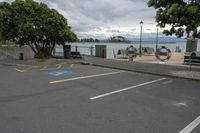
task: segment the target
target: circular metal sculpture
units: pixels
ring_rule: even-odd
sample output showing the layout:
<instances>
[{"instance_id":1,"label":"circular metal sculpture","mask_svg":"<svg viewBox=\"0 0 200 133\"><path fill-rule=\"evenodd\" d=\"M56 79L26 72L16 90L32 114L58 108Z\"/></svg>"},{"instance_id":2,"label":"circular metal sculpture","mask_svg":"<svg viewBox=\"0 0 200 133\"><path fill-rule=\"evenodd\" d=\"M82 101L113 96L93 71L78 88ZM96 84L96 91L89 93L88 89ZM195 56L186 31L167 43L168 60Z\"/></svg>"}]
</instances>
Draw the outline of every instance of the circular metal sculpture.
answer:
<instances>
[{"instance_id":1,"label":"circular metal sculpture","mask_svg":"<svg viewBox=\"0 0 200 133\"><path fill-rule=\"evenodd\" d=\"M129 61L133 61L133 59L137 57L137 49L131 45L131 47L130 45L127 49L127 54L129 57Z\"/></svg>"},{"instance_id":2,"label":"circular metal sculpture","mask_svg":"<svg viewBox=\"0 0 200 133\"><path fill-rule=\"evenodd\" d=\"M165 46L163 46L159 48L156 50L156 58L161 61L164 62L164 61L168 61L171 57L172 53L171 55L171 50Z\"/></svg>"}]
</instances>

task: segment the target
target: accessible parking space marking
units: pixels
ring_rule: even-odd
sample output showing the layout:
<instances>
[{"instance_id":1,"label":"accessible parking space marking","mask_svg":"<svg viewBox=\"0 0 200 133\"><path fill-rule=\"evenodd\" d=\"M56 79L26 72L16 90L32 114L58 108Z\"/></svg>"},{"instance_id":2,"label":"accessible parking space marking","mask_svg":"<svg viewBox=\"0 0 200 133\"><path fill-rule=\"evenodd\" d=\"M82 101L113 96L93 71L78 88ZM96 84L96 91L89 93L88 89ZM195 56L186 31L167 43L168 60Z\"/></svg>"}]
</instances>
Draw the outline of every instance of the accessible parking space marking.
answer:
<instances>
[{"instance_id":1,"label":"accessible parking space marking","mask_svg":"<svg viewBox=\"0 0 200 133\"><path fill-rule=\"evenodd\" d=\"M161 78L159 79L147 82L133 86L126 88L111 92L100 95L93 97L90 98L90 100L94 100L105 97L111 95L125 91L133 89L139 87L147 85L161 81L166 80L166 78Z\"/></svg>"},{"instance_id":2,"label":"accessible parking space marking","mask_svg":"<svg viewBox=\"0 0 200 133\"><path fill-rule=\"evenodd\" d=\"M47 73L48 75L48 76L52 77L65 76L70 76L75 74L76 73L70 70L53 70L55 71L51 71Z\"/></svg>"},{"instance_id":3,"label":"accessible parking space marking","mask_svg":"<svg viewBox=\"0 0 200 133\"><path fill-rule=\"evenodd\" d=\"M200 123L200 116L198 117L193 121L186 127L182 130L178 133L191 133L193 129L194 130Z\"/></svg>"},{"instance_id":4,"label":"accessible parking space marking","mask_svg":"<svg viewBox=\"0 0 200 133\"><path fill-rule=\"evenodd\" d=\"M85 79L92 78L96 77L105 76L116 74L122 73L125 71L119 71L117 72L112 72L108 73L98 74L86 76L79 77L66 79L53 81L49 82L51 84L59 83L71 81Z\"/></svg>"}]
</instances>

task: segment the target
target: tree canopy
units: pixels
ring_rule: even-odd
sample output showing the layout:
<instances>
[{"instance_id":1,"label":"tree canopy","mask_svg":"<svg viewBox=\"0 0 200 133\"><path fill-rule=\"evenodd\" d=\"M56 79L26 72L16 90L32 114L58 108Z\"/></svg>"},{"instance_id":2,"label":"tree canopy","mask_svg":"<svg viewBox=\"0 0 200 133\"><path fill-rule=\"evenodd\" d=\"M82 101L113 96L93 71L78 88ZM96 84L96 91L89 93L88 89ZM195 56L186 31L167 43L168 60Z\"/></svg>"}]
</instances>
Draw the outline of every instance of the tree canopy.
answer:
<instances>
[{"instance_id":1,"label":"tree canopy","mask_svg":"<svg viewBox=\"0 0 200 133\"><path fill-rule=\"evenodd\" d=\"M164 34L168 35L172 35L174 34L178 37L182 37L186 35L187 37L200 38L200 30L198 29L200 25L200 0L149 0L148 2L148 6L150 7L154 7L157 11L156 17L156 21L161 28L167 27L165 26L169 24L170 28L169 30L164 30Z\"/></svg>"},{"instance_id":2,"label":"tree canopy","mask_svg":"<svg viewBox=\"0 0 200 133\"><path fill-rule=\"evenodd\" d=\"M42 3L38 3L32 0L15 0L14 2L10 3L4 2L0 2L0 31L1 39L4 40L10 40L15 41L21 46L28 45L32 48L36 55L36 57L42 57L51 56L52 51L57 43L58 46L59 45L63 45L67 42L72 42L77 40L77 38L75 34L71 31L71 27L69 26L66 18L54 9L50 9L46 4Z\"/></svg>"}]
</instances>

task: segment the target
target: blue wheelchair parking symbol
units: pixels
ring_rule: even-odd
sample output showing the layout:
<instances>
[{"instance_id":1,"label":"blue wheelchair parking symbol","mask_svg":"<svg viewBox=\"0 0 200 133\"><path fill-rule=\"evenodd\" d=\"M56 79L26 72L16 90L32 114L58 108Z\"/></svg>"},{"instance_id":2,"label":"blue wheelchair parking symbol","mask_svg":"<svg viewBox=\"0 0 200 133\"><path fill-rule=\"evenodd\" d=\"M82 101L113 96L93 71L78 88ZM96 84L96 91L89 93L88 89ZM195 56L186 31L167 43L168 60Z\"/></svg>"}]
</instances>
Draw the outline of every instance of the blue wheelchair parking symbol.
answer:
<instances>
[{"instance_id":1,"label":"blue wheelchair parking symbol","mask_svg":"<svg viewBox=\"0 0 200 133\"><path fill-rule=\"evenodd\" d=\"M76 74L72 71L62 70L54 70L56 71L52 71L47 74L51 77L67 76L70 76Z\"/></svg>"}]
</instances>

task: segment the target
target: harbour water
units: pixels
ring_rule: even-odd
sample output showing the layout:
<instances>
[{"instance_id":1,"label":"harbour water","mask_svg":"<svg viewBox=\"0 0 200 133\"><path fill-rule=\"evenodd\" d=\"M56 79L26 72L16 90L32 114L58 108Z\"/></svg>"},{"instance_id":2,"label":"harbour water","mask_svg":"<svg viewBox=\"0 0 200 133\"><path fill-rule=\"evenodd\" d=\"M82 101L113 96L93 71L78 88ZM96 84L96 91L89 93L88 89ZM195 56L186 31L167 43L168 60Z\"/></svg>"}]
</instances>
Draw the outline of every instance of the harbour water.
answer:
<instances>
[{"instance_id":1,"label":"harbour water","mask_svg":"<svg viewBox=\"0 0 200 133\"><path fill-rule=\"evenodd\" d=\"M120 49L125 49L129 46L132 45L138 49L140 44L138 43L140 42L136 42L132 43L73 43L69 44L72 46L72 51L75 51L77 45L77 51L78 51L82 54L86 55L90 55L91 53L91 47L95 47L95 45L106 45L107 47L107 58L114 58L114 54L117 54L117 51ZM158 47L165 46L169 48L172 52L175 52L177 46L179 46L182 52L185 52L186 46L186 41L180 41L182 42L178 42L160 43L159 42ZM142 45L142 47L151 47L155 49L156 47L156 43L154 42L143 42ZM63 52L63 50L61 46L58 46L56 49L57 52ZM198 44L198 51L200 51L200 41ZM93 49L93 54L95 54L95 49Z\"/></svg>"}]
</instances>

